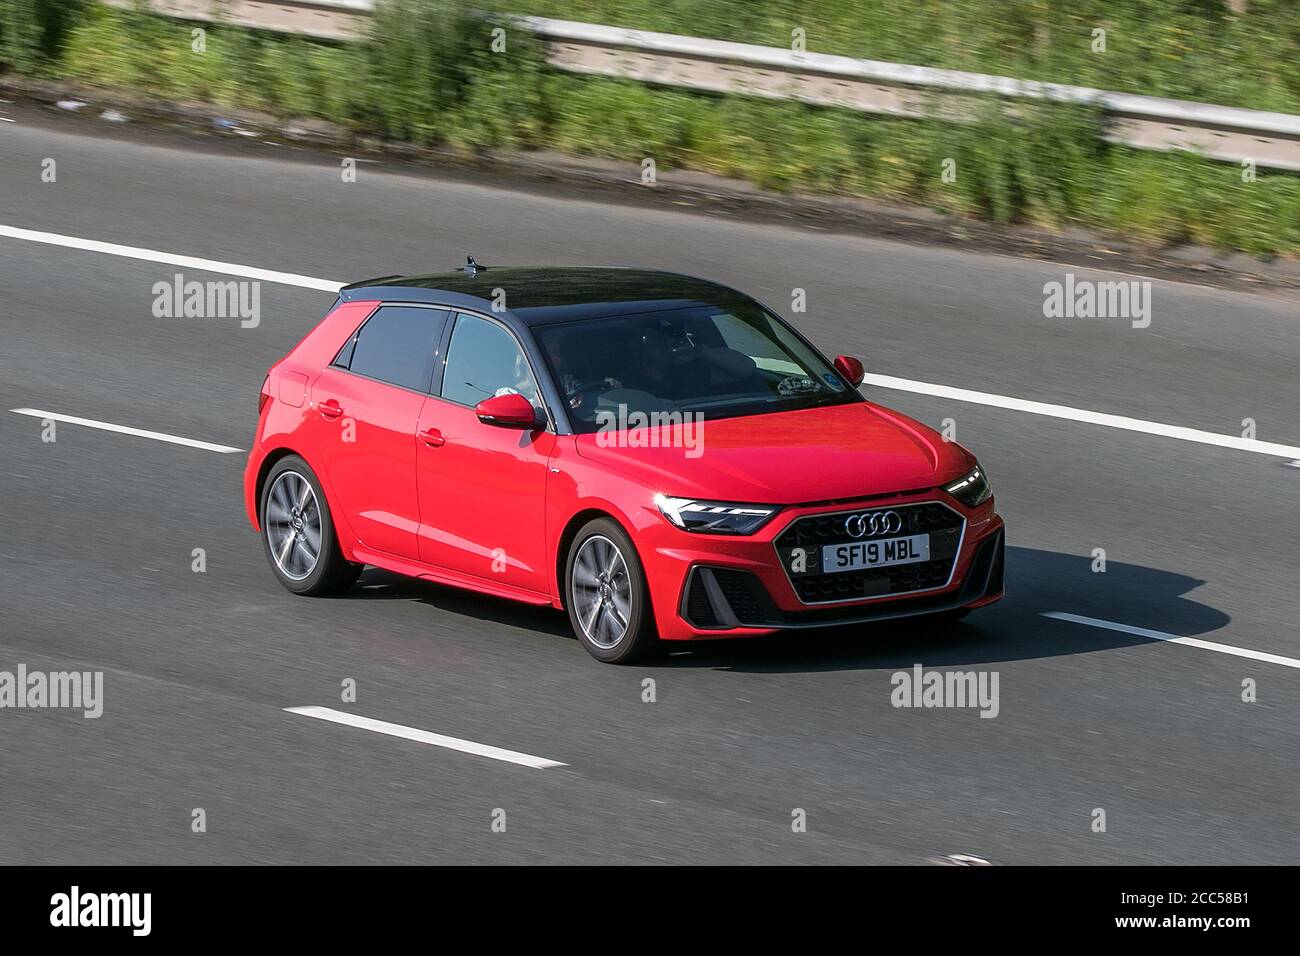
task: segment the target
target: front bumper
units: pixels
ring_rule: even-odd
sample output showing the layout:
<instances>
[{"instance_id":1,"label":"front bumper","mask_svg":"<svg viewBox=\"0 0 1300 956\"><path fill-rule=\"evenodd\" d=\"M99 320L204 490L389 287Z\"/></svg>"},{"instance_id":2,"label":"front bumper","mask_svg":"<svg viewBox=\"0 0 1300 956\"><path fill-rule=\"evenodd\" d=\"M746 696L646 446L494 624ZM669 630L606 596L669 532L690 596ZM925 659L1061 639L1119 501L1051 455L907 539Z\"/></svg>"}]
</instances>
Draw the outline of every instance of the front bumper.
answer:
<instances>
[{"instance_id":1,"label":"front bumper","mask_svg":"<svg viewBox=\"0 0 1300 956\"><path fill-rule=\"evenodd\" d=\"M1005 527L991 500L971 510L939 491L891 498L787 508L754 536L732 537L693 534L665 526L652 531L653 548L643 550L660 637L670 640L755 636L786 630L864 623L983 606L999 600L1004 593ZM871 573L795 574L786 571L792 544L816 543L804 549L811 554L823 543L836 543L832 526L839 526L841 515L885 509L916 515L906 533L924 531L930 534L932 560ZM954 519L944 523L938 505Z\"/></svg>"}]
</instances>

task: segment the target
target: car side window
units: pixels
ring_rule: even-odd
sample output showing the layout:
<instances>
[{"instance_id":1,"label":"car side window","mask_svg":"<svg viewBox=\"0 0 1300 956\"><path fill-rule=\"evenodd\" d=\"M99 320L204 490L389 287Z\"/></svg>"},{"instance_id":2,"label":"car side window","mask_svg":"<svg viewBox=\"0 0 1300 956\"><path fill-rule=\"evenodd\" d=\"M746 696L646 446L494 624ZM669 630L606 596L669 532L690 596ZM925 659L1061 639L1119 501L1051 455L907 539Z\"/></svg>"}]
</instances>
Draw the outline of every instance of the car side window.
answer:
<instances>
[{"instance_id":1,"label":"car side window","mask_svg":"<svg viewBox=\"0 0 1300 956\"><path fill-rule=\"evenodd\" d=\"M358 374L384 382L419 391L427 391L431 380L436 350L449 314L445 310L400 306L381 306L344 347L334 364L345 367Z\"/></svg>"},{"instance_id":2,"label":"car side window","mask_svg":"<svg viewBox=\"0 0 1300 956\"><path fill-rule=\"evenodd\" d=\"M472 315L462 314L457 317L448 350L441 391L442 397L462 405L473 406L487 398L514 392L524 395L535 407L540 406L537 387L524 353L513 336L503 326Z\"/></svg>"}]
</instances>

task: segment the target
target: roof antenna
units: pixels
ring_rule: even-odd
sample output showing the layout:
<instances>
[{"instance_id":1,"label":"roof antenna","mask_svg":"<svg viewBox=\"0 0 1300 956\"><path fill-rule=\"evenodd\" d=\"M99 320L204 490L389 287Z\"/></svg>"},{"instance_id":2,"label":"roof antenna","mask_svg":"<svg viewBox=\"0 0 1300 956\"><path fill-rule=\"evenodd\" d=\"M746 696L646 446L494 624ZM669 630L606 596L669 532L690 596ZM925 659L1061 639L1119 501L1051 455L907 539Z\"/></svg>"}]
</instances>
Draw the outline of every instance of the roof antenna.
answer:
<instances>
[{"instance_id":1,"label":"roof antenna","mask_svg":"<svg viewBox=\"0 0 1300 956\"><path fill-rule=\"evenodd\" d=\"M486 267L480 266L471 255L467 255L464 270L467 276L472 277L476 275L478 271L486 270Z\"/></svg>"}]
</instances>

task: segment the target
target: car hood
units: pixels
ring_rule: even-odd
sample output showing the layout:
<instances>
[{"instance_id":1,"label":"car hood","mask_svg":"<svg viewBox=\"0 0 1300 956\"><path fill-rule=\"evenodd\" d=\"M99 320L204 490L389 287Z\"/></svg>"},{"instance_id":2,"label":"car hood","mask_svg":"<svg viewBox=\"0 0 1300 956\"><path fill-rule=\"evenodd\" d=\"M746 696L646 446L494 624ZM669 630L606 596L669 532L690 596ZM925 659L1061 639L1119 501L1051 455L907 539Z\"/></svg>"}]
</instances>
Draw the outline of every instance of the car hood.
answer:
<instances>
[{"instance_id":1,"label":"car hood","mask_svg":"<svg viewBox=\"0 0 1300 956\"><path fill-rule=\"evenodd\" d=\"M838 406L707 421L692 431L669 425L622 432L577 435L577 452L583 457L640 480L653 490L667 495L753 503L794 504L857 498L930 488L954 480L974 468L975 460L962 446L944 440L936 431L910 418L868 402Z\"/></svg>"}]
</instances>

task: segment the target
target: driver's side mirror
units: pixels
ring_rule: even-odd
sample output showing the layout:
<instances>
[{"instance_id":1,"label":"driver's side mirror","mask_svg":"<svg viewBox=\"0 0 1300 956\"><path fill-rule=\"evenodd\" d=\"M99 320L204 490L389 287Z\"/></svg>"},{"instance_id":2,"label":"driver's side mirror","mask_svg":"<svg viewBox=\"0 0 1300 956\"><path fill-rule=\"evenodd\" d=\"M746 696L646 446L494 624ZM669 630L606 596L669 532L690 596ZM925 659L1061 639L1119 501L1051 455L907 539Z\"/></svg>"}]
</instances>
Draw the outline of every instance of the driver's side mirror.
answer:
<instances>
[{"instance_id":1,"label":"driver's side mirror","mask_svg":"<svg viewBox=\"0 0 1300 956\"><path fill-rule=\"evenodd\" d=\"M506 393L483 400L476 405L475 410L480 422L497 427L521 429L533 429L538 427L538 413L529 400L519 393Z\"/></svg>"},{"instance_id":2,"label":"driver's side mirror","mask_svg":"<svg viewBox=\"0 0 1300 956\"><path fill-rule=\"evenodd\" d=\"M864 367L861 361L856 358L845 355L838 355L834 361L834 367L843 376L855 387L859 386L863 383L865 375Z\"/></svg>"}]
</instances>

